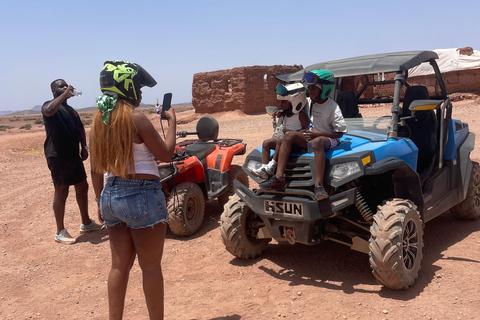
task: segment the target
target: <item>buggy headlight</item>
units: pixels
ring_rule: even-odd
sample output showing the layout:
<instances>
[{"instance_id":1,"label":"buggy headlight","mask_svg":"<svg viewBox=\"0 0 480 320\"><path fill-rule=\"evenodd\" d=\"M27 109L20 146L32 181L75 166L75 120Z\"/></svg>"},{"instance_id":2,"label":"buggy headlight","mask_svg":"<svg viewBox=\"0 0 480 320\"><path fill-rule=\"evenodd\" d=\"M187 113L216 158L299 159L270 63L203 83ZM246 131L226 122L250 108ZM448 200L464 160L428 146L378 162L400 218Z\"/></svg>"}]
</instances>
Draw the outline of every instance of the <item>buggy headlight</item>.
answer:
<instances>
[{"instance_id":1,"label":"buggy headlight","mask_svg":"<svg viewBox=\"0 0 480 320\"><path fill-rule=\"evenodd\" d=\"M262 163L254 160L250 160L247 165L247 169L251 171L254 170L259 169L262 165Z\"/></svg>"},{"instance_id":2,"label":"buggy headlight","mask_svg":"<svg viewBox=\"0 0 480 320\"><path fill-rule=\"evenodd\" d=\"M349 162L338 164L333 165L332 167L329 175L332 180L341 180L347 177L357 173L361 171L358 162L354 161L350 161L352 162Z\"/></svg>"}]
</instances>

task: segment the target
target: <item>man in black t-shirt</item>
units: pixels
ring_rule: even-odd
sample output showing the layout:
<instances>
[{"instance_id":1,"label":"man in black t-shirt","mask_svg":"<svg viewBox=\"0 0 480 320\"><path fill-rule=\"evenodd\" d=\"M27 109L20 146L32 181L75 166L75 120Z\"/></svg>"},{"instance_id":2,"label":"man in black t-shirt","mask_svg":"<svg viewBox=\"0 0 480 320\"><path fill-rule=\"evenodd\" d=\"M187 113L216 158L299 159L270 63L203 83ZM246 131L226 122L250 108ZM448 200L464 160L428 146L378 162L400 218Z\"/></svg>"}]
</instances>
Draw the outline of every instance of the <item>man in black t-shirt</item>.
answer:
<instances>
[{"instance_id":1,"label":"man in black t-shirt","mask_svg":"<svg viewBox=\"0 0 480 320\"><path fill-rule=\"evenodd\" d=\"M65 205L70 185L74 185L76 193L76 198L80 211L82 222L79 233L83 233L98 230L102 227L89 218L88 209L88 186L83 162L88 158L88 147L87 147L84 127L77 112L67 104L67 99L73 96L72 92L74 88L62 79L57 79L50 84L54 99L45 102L42 107L43 120L45 125L46 137L44 148L45 155L51 174L55 190L53 205L57 228L55 236L55 241L66 244L73 244L75 240L64 227Z\"/></svg>"}]
</instances>

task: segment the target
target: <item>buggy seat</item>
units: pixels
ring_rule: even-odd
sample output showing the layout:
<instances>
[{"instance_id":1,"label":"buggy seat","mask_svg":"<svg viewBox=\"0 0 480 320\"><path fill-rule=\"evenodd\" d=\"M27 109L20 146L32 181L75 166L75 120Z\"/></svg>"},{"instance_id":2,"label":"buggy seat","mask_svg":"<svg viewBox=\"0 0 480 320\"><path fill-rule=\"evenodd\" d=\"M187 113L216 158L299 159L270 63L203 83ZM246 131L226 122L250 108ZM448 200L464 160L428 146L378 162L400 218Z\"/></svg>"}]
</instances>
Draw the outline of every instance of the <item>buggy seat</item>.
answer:
<instances>
[{"instance_id":1,"label":"buggy seat","mask_svg":"<svg viewBox=\"0 0 480 320\"><path fill-rule=\"evenodd\" d=\"M428 110L424 111L415 111L415 118L404 120L410 130L410 139L414 142L418 149L417 173L421 174L425 171L429 172L432 169L437 157L438 147L438 123L436 115L433 110ZM403 116L410 116L412 112L408 109L413 100L422 100L430 98L427 87L421 86L411 86L406 89L402 109L403 107Z\"/></svg>"},{"instance_id":2,"label":"buggy seat","mask_svg":"<svg viewBox=\"0 0 480 320\"><path fill-rule=\"evenodd\" d=\"M361 113L359 113L359 109L357 100L354 92L352 91L342 91L338 93L336 101L340 108L345 119L346 118L355 118L362 117Z\"/></svg>"}]
</instances>

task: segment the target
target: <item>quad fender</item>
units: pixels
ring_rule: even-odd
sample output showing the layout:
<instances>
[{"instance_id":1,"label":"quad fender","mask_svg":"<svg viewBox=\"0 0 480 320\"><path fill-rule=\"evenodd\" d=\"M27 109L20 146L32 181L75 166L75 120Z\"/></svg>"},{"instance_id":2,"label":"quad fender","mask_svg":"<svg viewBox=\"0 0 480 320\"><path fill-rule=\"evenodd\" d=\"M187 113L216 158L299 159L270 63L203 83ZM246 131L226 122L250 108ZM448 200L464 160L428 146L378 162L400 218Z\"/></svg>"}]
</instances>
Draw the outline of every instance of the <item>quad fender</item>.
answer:
<instances>
[{"instance_id":1,"label":"quad fender","mask_svg":"<svg viewBox=\"0 0 480 320\"><path fill-rule=\"evenodd\" d=\"M241 155L245 153L246 147L244 143L240 143L225 147L221 145L217 145L215 150L207 156L207 167L213 169L218 170L222 172L229 170L234 156L237 155Z\"/></svg>"},{"instance_id":2,"label":"quad fender","mask_svg":"<svg viewBox=\"0 0 480 320\"><path fill-rule=\"evenodd\" d=\"M423 212L424 204L423 195L420 178L416 171L411 168L405 161L397 158L390 157L379 161L365 168L365 175L376 175L385 173L391 171L393 172L392 177L394 185L395 198L408 199L414 202L421 213L423 219Z\"/></svg>"},{"instance_id":3,"label":"quad fender","mask_svg":"<svg viewBox=\"0 0 480 320\"><path fill-rule=\"evenodd\" d=\"M205 182L205 176L204 167L201 161L195 156L192 156L175 165L178 167L178 173L175 177L175 184L186 182L191 182L196 184L200 184Z\"/></svg>"},{"instance_id":4,"label":"quad fender","mask_svg":"<svg viewBox=\"0 0 480 320\"><path fill-rule=\"evenodd\" d=\"M245 153L246 146L239 140L234 141L231 143L227 142L223 144L221 143L216 144L216 149L206 157L206 184L207 196L209 200L222 195L229 189L230 170L232 166L232 160L235 155L240 155Z\"/></svg>"}]
</instances>

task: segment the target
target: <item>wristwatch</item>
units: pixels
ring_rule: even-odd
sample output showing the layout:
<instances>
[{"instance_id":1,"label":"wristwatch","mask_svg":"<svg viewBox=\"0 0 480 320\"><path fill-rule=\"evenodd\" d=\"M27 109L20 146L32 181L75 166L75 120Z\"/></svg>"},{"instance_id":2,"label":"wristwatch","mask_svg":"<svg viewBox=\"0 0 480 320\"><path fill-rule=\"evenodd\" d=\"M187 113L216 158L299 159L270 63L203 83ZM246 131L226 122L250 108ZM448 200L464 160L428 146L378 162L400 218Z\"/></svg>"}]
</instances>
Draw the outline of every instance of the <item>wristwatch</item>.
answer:
<instances>
[{"instance_id":1,"label":"wristwatch","mask_svg":"<svg viewBox=\"0 0 480 320\"><path fill-rule=\"evenodd\" d=\"M81 148L88 151L88 149L89 149L87 145L86 145Z\"/></svg>"}]
</instances>

